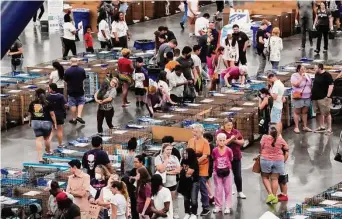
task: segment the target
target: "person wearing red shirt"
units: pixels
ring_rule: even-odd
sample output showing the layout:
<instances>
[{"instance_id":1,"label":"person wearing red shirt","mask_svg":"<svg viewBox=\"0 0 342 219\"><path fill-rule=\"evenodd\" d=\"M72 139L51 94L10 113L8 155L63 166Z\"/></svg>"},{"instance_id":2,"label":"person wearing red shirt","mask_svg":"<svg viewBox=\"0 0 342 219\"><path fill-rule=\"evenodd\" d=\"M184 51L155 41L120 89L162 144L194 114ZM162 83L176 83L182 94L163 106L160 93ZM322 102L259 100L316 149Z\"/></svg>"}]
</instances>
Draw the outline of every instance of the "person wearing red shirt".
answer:
<instances>
[{"instance_id":1,"label":"person wearing red shirt","mask_svg":"<svg viewBox=\"0 0 342 219\"><path fill-rule=\"evenodd\" d=\"M238 67L237 66L233 66L228 68L223 73L222 71L221 76L224 80L222 81L221 79L221 82L224 82L227 87L231 87L231 83L233 79L235 80L239 80L240 77L240 84L243 85L245 84L246 76L245 76L247 73L247 66L242 65ZM224 86L224 84L220 84L223 86Z\"/></svg>"},{"instance_id":2,"label":"person wearing red shirt","mask_svg":"<svg viewBox=\"0 0 342 219\"><path fill-rule=\"evenodd\" d=\"M133 81L132 79L132 75L134 68L132 60L129 59L131 52L130 50L125 48L121 52L123 57L118 60L118 66L119 74L119 78L122 83L122 103L123 101L122 107L126 107L128 106L130 102L128 102L127 97L128 93L128 89L130 85Z\"/></svg>"},{"instance_id":3,"label":"person wearing red shirt","mask_svg":"<svg viewBox=\"0 0 342 219\"><path fill-rule=\"evenodd\" d=\"M84 36L85 45L86 49L86 52L94 53L93 42L93 38L91 34L91 28L89 25L87 28L87 31L85 35Z\"/></svg>"}]
</instances>

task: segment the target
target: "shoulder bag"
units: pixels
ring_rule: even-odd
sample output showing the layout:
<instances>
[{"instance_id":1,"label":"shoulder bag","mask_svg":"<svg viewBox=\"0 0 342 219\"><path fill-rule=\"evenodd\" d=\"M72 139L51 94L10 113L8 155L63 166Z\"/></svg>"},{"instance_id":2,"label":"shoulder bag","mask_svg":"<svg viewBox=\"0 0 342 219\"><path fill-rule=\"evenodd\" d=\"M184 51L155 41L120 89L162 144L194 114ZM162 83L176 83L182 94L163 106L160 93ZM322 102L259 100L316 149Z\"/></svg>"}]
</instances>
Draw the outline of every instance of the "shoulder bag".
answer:
<instances>
[{"instance_id":1,"label":"shoulder bag","mask_svg":"<svg viewBox=\"0 0 342 219\"><path fill-rule=\"evenodd\" d=\"M260 156L259 154L257 157L252 160L254 160L254 164L252 168L252 172L257 173L261 173L260 157Z\"/></svg>"},{"instance_id":2,"label":"shoulder bag","mask_svg":"<svg viewBox=\"0 0 342 219\"><path fill-rule=\"evenodd\" d=\"M294 91L292 94L292 99L297 100L302 98L302 94L306 86L307 82L307 80L305 84L305 85L302 90L303 91L298 92L300 91Z\"/></svg>"}]
</instances>

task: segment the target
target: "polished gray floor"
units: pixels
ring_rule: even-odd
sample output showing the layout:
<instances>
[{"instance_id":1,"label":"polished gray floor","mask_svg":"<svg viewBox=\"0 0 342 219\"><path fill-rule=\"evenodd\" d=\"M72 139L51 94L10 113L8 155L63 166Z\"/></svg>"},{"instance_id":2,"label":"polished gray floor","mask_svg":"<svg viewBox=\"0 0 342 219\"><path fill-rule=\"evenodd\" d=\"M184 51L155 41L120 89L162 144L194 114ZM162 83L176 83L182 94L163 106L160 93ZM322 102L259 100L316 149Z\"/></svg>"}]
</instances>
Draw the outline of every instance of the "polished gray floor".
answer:
<instances>
[{"instance_id":1,"label":"polished gray floor","mask_svg":"<svg viewBox=\"0 0 342 219\"><path fill-rule=\"evenodd\" d=\"M265 204L266 194L259 175L251 173L254 158L258 152L260 146L256 143L243 151L242 167L243 183L243 191L247 196L247 200L238 200L234 194L233 203L233 214L228 216L216 215L212 214L206 218L221 218L252 219L259 218L266 210L278 213L294 206L299 202L322 191L340 181L342 172L341 164L334 161L333 158L339 141L338 136L342 128L341 120L336 120L333 125L334 134L330 137L318 134L308 133L297 135L292 132L292 128L285 130L283 135L290 146L290 155L286 168L289 175L289 202L280 204L272 207ZM36 161L35 142L33 131L26 125L13 128L1 133L1 167L21 167L23 162ZM61 48L58 34L51 35L40 33L39 29L30 23L20 37L24 45L25 57L24 65L33 65L61 57ZM173 16L135 25L129 27L133 35L133 39L153 39L153 33L159 25L166 25L175 33L181 49L184 45L192 45L196 42L188 37L187 31L182 32L179 26L180 15ZM81 136L90 136L96 132L96 105L93 103L86 105L84 112L85 126L74 126L69 124L65 124L65 142ZM299 51L300 41L300 35L284 39L284 49L282 56L281 64L292 62L303 56L313 57L313 49L308 49L304 52ZM137 115L147 114L146 110L136 110L133 105L124 110L120 106L121 100L119 96L116 99L117 105L115 109L114 124L119 125L135 119ZM342 59L342 39L337 39L329 42L329 53L324 57L319 58ZM250 48L248 52L248 67L251 75L255 74L258 62L254 54L254 50ZM7 57L1 61L1 74L9 72L10 68L9 61ZM215 6L209 6L201 10L208 11L212 14L215 10ZM78 42L78 51L84 51L82 44ZM314 128L315 122L310 120L310 127ZM134 103L134 98L131 94L129 98ZM54 140L53 147L58 146ZM179 204L182 205L182 199Z\"/></svg>"}]
</instances>

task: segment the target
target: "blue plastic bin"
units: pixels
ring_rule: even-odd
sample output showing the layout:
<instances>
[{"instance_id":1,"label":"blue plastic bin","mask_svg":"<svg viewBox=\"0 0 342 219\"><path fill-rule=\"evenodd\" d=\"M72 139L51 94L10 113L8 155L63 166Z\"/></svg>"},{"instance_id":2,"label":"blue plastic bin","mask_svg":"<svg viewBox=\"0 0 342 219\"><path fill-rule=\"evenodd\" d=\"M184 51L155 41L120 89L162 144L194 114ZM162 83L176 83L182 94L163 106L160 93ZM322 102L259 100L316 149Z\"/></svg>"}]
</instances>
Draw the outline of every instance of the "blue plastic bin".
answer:
<instances>
[{"instance_id":1,"label":"blue plastic bin","mask_svg":"<svg viewBox=\"0 0 342 219\"><path fill-rule=\"evenodd\" d=\"M83 33L86 33L86 28L90 23L90 10L86 8L76 8L72 10L73 14L74 22L75 22L76 30L78 27L78 23L83 22Z\"/></svg>"}]
</instances>

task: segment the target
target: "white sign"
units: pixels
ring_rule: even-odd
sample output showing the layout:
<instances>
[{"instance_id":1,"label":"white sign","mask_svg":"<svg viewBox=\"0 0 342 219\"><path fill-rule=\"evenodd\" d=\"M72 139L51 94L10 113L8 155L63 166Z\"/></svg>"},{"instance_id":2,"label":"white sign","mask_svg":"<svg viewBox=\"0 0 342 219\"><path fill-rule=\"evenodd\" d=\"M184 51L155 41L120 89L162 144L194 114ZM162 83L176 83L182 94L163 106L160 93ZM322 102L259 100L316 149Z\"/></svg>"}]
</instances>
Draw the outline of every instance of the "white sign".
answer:
<instances>
[{"instance_id":1,"label":"white sign","mask_svg":"<svg viewBox=\"0 0 342 219\"><path fill-rule=\"evenodd\" d=\"M63 12L63 0L48 0L47 4L48 8L48 17L49 29L49 33L51 33L59 31L59 17L62 16Z\"/></svg>"}]
</instances>

